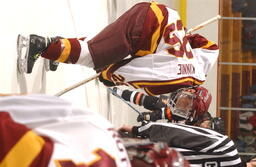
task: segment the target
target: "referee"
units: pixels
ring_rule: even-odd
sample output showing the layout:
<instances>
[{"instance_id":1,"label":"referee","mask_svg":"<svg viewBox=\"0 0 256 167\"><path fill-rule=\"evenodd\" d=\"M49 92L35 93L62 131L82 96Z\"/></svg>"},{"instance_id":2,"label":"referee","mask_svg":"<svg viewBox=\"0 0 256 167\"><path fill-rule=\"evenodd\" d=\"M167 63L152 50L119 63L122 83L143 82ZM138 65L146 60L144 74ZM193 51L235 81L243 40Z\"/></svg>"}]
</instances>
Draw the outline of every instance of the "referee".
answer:
<instances>
[{"instance_id":1,"label":"referee","mask_svg":"<svg viewBox=\"0 0 256 167\"><path fill-rule=\"evenodd\" d=\"M129 132L134 136L144 138L148 138L154 142L165 142L171 147L175 149L181 153L190 163L192 167L238 167L242 166L242 162L239 156L236 148L233 141L226 136L212 130L188 125L173 123L151 122L145 125L129 127L131 126L124 126L119 130Z\"/></svg>"}]
</instances>

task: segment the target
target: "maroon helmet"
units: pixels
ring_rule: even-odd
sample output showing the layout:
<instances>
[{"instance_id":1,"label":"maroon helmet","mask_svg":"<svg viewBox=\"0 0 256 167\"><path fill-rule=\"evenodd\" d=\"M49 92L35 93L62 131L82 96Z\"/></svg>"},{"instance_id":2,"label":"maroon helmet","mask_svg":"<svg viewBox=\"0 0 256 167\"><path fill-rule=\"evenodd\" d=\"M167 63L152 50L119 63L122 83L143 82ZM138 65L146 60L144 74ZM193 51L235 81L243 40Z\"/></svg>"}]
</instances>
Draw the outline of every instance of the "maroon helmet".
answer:
<instances>
[{"instance_id":1,"label":"maroon helmet","mask_svg":"<svg viewBox=\"0 0 256 167\"><path fill-rule=\"evenodd\" d=\"M190 167L189 163L180 153L173 149L169 148L167 144L165 143L159 142L155 143L149 142L146 140L138 139L142 141L135 143L137 144L128 145L125 144L128 153L129 159L130 157L132 167Z\"/></svg>"},{"instance_id":2,"label":"maroon helmet","mask_svg":"<svg viewBox=\"0 0 256 167\"><path fill-rule=\"evenodd\" d=\"M195 88L196 92L195 93L195 98L193 104L193 109L194 109L196 113L195 112L195 116L200 116L204 114L206 112L207 112L211 103L212 99L211 93L205 88L201 86L199 86Z\"/></svg>"},{"instance_id":3,"label":"maroon helmet","mask_svg":"<svg viewBox=\"0 0 256 167\"><path fill-rule=\"evenodd\" d=\"M189 122L193 121L198 117L207 112L210 105L212 99L211 95L207 89L201 86L196 87L182 88L171 94L169 100L169 106L171 110L172 118L174 120L186 120Z\"/></svg>"}]
</instances>

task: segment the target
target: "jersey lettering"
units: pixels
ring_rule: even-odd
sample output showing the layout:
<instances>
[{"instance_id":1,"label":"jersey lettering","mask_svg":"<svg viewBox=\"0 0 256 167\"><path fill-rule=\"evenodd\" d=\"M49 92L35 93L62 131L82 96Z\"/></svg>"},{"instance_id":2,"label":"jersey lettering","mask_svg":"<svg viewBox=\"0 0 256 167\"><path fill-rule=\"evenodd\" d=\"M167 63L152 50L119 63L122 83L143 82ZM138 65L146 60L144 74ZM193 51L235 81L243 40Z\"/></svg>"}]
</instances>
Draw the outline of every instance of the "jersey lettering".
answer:
<instances>
[{"instance_id":1,"label":"jersey lettering","mask_svg":"<svg viewBox=\"0 0 256 167\"><path fill-rule=\"evenodd\" d=\"M186 36L185 36L181 39L176 35L175 31L177 32L179 31L183 31L182 24L181 20L177 20L177 22L175 23L173 23L167 26L164 33L164 39L165 43L166 43L171 46L169 47L171 48L167 49L170 54L175 56L183 58L184 56L185 55L188 59L193 58L193 55L190 48L188 46L189 44Z\"/></svg>"},{"instance_id":2,"label":"jersey lettering","mask_svg":"<svg viewBox=\"0 0 256 167\"><path fill-rule=\"evenodd\" d=\"M184 75L185 74L186 75L191 74L195 74L195 66L194 68L193 64L178 64L179 68L179 73L178 71L177 75Z\"/></svg>"},{"instance_id":3,"label":"jersey lettering","mask_svg":"<svg viewBox=\"0 0 256 167\"><path fill-rule=\"evenodd\" d=\"M121 159L122 163L129 164L129 160L130 161L127 157L126 154L126 150L122 142L119 137L119 135L116 131L116 130L112 128L108 128L107 130L111 133L112 133L112 137L113 137L116 143L116 145L121 155L122 153L123 157Z\"/></svg>"}]
</instances>

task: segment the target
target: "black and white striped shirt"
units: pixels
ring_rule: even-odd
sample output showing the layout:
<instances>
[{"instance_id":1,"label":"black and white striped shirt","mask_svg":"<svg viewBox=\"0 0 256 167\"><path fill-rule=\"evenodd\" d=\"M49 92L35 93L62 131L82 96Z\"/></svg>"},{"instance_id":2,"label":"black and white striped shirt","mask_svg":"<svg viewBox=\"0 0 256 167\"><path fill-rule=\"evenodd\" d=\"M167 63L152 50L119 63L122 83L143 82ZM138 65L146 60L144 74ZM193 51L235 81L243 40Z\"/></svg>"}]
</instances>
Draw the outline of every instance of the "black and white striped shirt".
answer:
<instances>
[{"instance_id":1,"label":"black and white striped shirt","mask_svg":"<svg viewBox=\"0 0 256 167\"><path fill-rule=\"evenodd\" d=\"M190 163L192 167L238 167L242 166L242 162L239 156L236 148L233 141L227 136L221 134L215 131L208 129L192 126L181 124L168 123L156 122L151 122L143 126L133 127L133 133L136 135L148 138L155 143L160 141L165 142L171 147L182 153L185 157Z\"/></svg>"}]
</instances>

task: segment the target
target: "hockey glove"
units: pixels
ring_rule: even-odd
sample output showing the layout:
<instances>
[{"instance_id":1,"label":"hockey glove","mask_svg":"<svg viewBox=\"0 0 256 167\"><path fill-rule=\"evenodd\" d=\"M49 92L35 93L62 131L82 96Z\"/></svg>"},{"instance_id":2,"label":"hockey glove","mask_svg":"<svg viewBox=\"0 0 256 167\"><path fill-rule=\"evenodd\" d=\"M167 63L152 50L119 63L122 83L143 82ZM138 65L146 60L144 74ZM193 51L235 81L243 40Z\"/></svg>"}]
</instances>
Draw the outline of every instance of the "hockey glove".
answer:
<instances>
[{"instance_id":1,"label":"hockey glove","mask_svg":"<svg viewBox=\"0 0 256 167\"><path fill-rule=\"evenodd\" d=\"M141 122L145 120L146 121L152 121L154 122L161 119L164 119L163 116L162 117L164 111L163 111L160 109L150 112L144 112L137 117L137 122Z\"/></svg>"},{"instance_id":2,"label":"hockey glove","mask_svg":"<svg viewBox=\"0 0 256 167\"><path fill-rule=\"evenodd\" d=\"M216 117L212 119L212 130L216 131L222 134L225 134L225 124L223 120L219 117Z\"/></svg>"}]
</instances>

